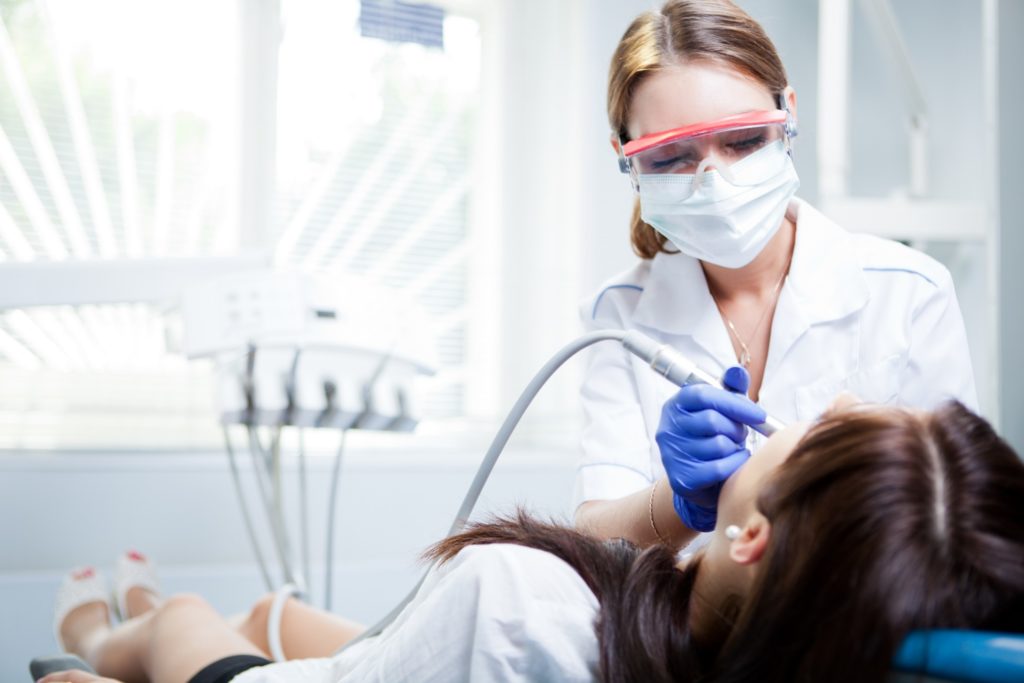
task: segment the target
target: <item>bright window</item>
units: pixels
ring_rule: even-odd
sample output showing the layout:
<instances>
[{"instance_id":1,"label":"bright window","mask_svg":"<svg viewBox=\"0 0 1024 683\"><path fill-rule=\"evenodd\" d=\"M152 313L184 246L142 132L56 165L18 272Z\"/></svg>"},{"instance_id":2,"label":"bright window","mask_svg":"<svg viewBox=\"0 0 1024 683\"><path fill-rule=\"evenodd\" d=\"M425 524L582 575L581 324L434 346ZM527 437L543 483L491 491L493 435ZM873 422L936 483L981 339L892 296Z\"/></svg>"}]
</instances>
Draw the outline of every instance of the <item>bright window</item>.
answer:
<instances>
[{"instance_id":1,"label":"bright window","mask_svg":"<svg viewBox=\"0 0 1024 683\"><path fill-rule=\"evenodd\" d=\"M443 49L430 45L359 37L360 33L380 28L374 8L408 7L394 34L426 37L441 12L428 6L386 2L339 2L335 0L293 0L282 3L284 30L279 62L278 155L279 220L283 229L274 256L282 264L322 272L349 272L400 290L420 303L434 322L441 371L422 402L429 417L455 416L462 412L466 336L468 195L471 185L470 153L476 121L480 51L477 23L468 19L448 16L437 28L443 32Z\"/></svg>"},{"instance_id":2,"label":"bright window","mask_svg":"<svg viewBox=\"0 0 1024 683\"><path fill-rule=\"evenodd\" d=\"M240 157L238 130L248 113L239 106L239 84L246 65L239 57L246 4L192 0L170 3L147 0L0 0L0 260L42 262L232 255L251 243L238 220ZM369 0L282 2L282 41L267 41L267 49L278 50L276 197L271 243L262 245L278 265L328 273L354 273L414 295L436 324L442 368L423 403L428 418L454 417L463 411L466 344L468 159L474 133L479 64L478 29L471 19L440 16L443 47L364 37ZM219 444L212 367L183 359L168 341L166 309L146 303L8 309L0 315L0 447L182 447Z\"/></svg>"}]
</instances>

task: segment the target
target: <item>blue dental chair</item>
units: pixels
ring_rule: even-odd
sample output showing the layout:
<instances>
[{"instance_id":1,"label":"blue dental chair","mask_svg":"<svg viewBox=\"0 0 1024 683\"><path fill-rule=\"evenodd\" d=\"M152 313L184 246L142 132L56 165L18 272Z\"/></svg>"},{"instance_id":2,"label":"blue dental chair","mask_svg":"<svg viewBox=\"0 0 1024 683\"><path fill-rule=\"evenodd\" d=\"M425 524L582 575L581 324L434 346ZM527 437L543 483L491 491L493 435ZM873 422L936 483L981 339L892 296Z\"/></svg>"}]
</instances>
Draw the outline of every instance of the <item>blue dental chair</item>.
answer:
<instances>
[{"instance_id":1,"label":"blue dental chair","mask_svg":"<svg viewBox=\"0 0 1024 683\"><path fill-rule=\"evenodd\" d=\"M1024 635L962 630L934 630L914 632L908 637L895 657L889 683L1020 683L1024 682Z\"/></svg>"},{"instance_id":2,"label":"blue dental chair","mask_svg":"<svg viewBox=\"0 0 1024 683\"><path fill-rule=\"evenodd\" d=\"M933 630L911 633L893 661L893 671L887 683L1024 683L1024 635L960 630ZM54 671L74 668L92 671L85 662L70 654L33 659L30 669L34 680Z\"/></svg>"}]
</instances>

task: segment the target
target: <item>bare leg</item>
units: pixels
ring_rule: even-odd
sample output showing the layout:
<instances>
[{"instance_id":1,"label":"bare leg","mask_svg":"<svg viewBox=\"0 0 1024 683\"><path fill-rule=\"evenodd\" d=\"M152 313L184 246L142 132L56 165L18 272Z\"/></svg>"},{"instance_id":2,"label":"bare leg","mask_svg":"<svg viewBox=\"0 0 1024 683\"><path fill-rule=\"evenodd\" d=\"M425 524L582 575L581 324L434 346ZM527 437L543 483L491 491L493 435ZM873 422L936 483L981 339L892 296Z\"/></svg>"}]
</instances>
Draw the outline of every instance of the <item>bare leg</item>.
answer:
<instances>
[{"instance_id":1,"label":"bare leg","mask_svg":"<svg viewBox=\"0 0 1024 683\"><path fill-rule=\"evenodd\" d=\"M151 683L185 683L204 667L227 656L246 654L263 656L262 652L230 626L214 609L198 596L180 595L168 599L161 607L150 613L155 616L150 622L150 642L144 661Z\"/></svg>"},{"instance_id":2,"label":"bare leg","mask_svg":"<svg viewBox=\"0 0 1024 683\"><path fill-rule=\"evenodd\" d=\"M92 652L98 649L113 630L109 620L108 604L101 602L93 602L78 606L67 614L60 626L60 638L66 650L79 655L89 661ZM118 669L125 674L124 679L128 681L139 680L144 673L138 667L134 668L127 662Z\"/></svg>"},{"instance_id":3,"label":"bare leg","mask_svg":"<svg viewBox=\"0 0 1024 683\"><path fill-rule=\"evenodd\" d=\"M362 625L305 604L295 599L289 599L282 610L281 627L281 643L285 656L289 659L327 657L366 629ZM259 599L250 612L237 626L239 633L265 653L269 653L269 644L267 639L269 614L274 595L268 594Z\"/></svg>"},{"instance_id":4,"label":"bare leg","mask_svg":"<svg viewBox=\"0 0 1024 683\"><path fill-rule=\"evenodd\" d=\"M132 683L184 683L205 666L224 657L239 654L250 654L268 657L267 625L273 594L260 598L246 617L233 627L197 595L178 595L165 600L143 589L131 589L126 597L130 619L114 629L109 624L106 606L101 604L86 605L72 612L65 621L62 636L69 650L85 658L100 674ZM284 606L281 627L282 648L289 659L328 656L364 630L361 625L290 599Z\"/></svg>"},{"instance_id":5,"label":"bare leg","mask_svg":"<svg viewBox=\"0 0 1024 683\"><path fill-rule=\"evenodd\" d=\"M82 606L67 616L62 627L62 639L70 651L79 654L95 665L102 659L103 669L118 673L118 677L126 681L146 681L146 674L140 659L132 647L112 647L107 641L114 630L110 625L107 604L92 604ZM131 624L135 623L135 618L159 606L163 602L159 596L142 587L131 587L126 594L127 613L123 616L132 620ZM134 625L131 631L119 632L116 638L123 641L128 634L136 632Z\"/></svg>"},{"instance_id":6,"label":"bare leg","mask_svg":"<svg viewBox=\"0 0 1024 683\"><path fill-rule=\"evenodd\" d=\"M217 612L197 595L178 595L113 629L95 620L95 615L71 613L65 623L66 631L75 633L76 638L65 641L71 651L84 657L100 674L132 683L185 683L205 666L227 656L245 654L263 656L262 652L230 626Z\"/></svg>"}]
</instances>

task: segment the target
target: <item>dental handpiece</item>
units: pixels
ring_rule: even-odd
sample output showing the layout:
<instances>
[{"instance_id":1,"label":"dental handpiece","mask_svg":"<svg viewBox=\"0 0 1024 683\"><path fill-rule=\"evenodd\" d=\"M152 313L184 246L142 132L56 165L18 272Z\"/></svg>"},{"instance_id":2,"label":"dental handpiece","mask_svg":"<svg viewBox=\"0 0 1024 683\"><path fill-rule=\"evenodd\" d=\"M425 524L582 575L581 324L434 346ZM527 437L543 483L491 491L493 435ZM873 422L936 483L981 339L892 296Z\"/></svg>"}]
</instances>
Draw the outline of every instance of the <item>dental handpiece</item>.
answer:
<instances>
[{"instance_id":1,"label":"dental handpiece","mask_svg":"<svg viewBox=\"0 0 1024 683\"><path fill-rule=\"evenodd\" d=\"M667 345L659 343L642 333L635 331L627 331L620 341L626 349L647 363L656 372L680 387L692 384L701 383L724 388L719 380ZM756 431L768 437L785 426L780 421L769 415L763 423L750 426Z\"/></svg>"}]
</instances>

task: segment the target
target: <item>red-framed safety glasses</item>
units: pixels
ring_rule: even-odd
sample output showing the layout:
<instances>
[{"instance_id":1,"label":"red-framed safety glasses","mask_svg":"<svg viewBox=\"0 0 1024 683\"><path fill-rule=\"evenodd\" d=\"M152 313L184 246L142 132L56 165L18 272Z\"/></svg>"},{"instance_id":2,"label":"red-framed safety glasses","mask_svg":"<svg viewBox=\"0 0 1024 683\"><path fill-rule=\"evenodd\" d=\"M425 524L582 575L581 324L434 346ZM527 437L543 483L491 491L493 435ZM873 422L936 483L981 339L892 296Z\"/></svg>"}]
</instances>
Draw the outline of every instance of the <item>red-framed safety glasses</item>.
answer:
<instances>
[{"instance_id":1,"label":"red-framed safety glasses","mask_svg":"<svg viewBox=\"0 0 1024 683\"><path fill-rule=\"evenodd\" d=\"M789 140L795 132L787 110L754 111L651 134L620 144L620 169L630 174L635 187L639 186L641 178L666 175L690 175L694 178L710 170L717 171L733 184L757 184L778 171L785 156L789 151Z\"/></svg>"}]
</instances>

